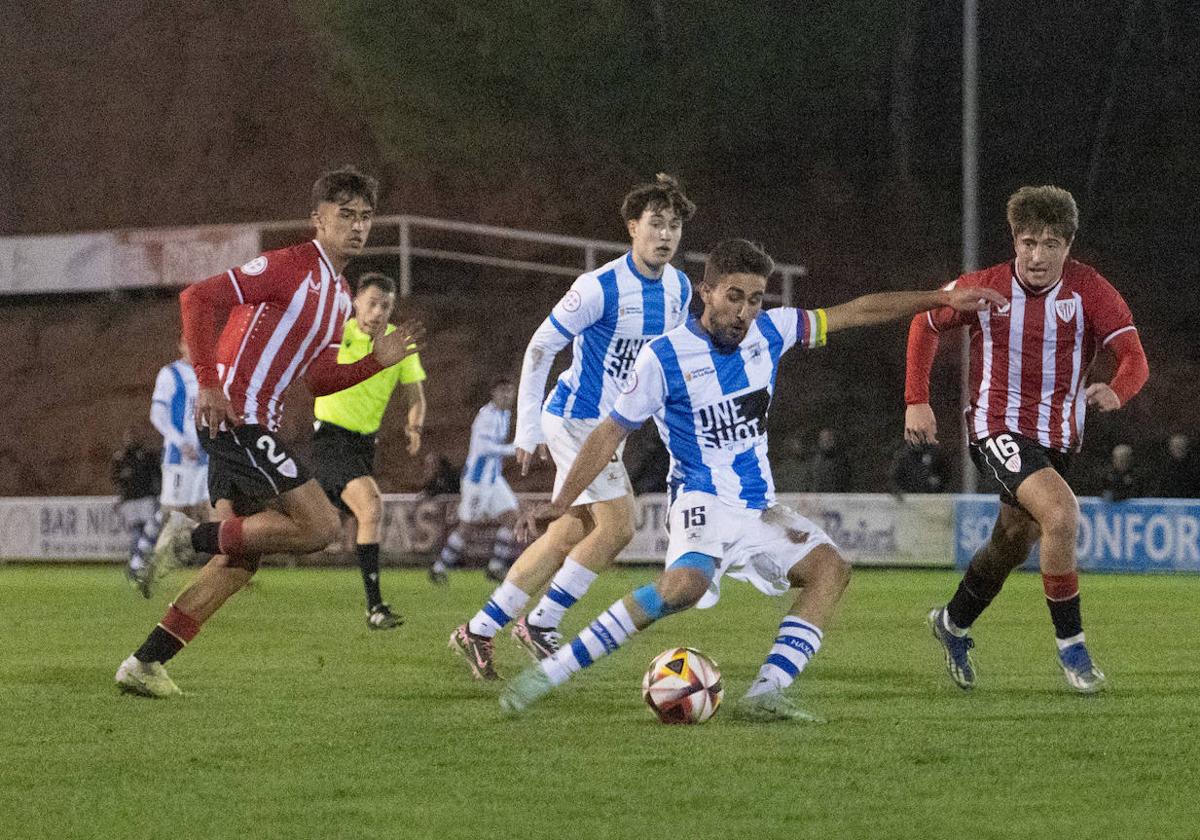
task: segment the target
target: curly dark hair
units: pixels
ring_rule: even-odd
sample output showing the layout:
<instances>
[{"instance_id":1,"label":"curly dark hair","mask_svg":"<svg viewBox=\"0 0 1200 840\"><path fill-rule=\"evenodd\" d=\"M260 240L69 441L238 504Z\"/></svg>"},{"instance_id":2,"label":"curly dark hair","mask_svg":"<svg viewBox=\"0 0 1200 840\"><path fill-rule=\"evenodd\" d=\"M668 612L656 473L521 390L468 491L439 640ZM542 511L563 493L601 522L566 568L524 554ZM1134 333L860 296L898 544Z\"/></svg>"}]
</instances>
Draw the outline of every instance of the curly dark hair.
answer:
<instances>
[{"instance_id":1,"label":"curly dark hair","mask_svg":"<svg viewBox=\"0 0 1200 840\"><path fill-rule=\"evenodd\" d=\"M681 221L688 221L695 212L695 204L686 197L678 180L673 176L659 172L653 182L636 186L624 197L621 207L621 214L624 221L638 220L648 206L657 209L670 208Z\"/></svg>"}]
</instances>

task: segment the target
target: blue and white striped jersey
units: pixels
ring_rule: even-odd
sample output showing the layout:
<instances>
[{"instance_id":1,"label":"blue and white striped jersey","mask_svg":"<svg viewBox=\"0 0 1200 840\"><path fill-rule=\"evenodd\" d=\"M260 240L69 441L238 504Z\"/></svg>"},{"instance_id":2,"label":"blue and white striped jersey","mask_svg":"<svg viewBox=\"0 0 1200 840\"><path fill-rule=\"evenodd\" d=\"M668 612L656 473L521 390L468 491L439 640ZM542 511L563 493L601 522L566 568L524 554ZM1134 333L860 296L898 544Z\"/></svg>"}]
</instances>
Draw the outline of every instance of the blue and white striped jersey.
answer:
<instances>
[{"instance_id":1,"label":"blue and white striped jersey","mask_svg":"<svg viewBox=\"0 0 1200 840\"><path fill-rule=\"evenodd\" d=\"M649 343L639 356L632 373L610 416L626 428L635 429L652 415L672 457L668 483L672 492L699 491L714 494L723 502L738 507L765 509L774 504L774 486L768 460L767 427L768 413L781 355L797 343L805 347L823 346L826 338L824 310L773 309L760 314L736 350L722 353L695 319Z\"/></svg>"},{"instance_id":2,"label":"blue and white striped jersey","mask_svg":"<svg viewBox=\"0 0 1200 840\"><path fill-rule=\"evenodd\" d=\"M191 465L202 466L207 465L207 455L200 445L194 415L195 404L198 393L198 382L192 366L181 358L161 368L157 376L152 399L150 417L153 424L162 436L164 441L162 459L164 465L179 465L184 463L183 446L190 445L198 457L198 462L188 461Z\"/></svg>"},{"instance_id":3,"label":"blue and white striped jersey","mask_svg":"<svg viewBox=\"0 0 1200 840\"><path fill-rule=\"evenodd\" d=\"M630 252L580 276L556 306L532 340L527 354L518 400L517 444L528 450L541 440L539 408L564 419L597 419L607 416L644 343L684 323L692 293L690 282L686 275L668 264L659 280L640 275ZM542 405L544 382L554 355L568 342L573 342L573 360ZM536 350L536 360L529 355Z\"/></svg>"},{"instance_id":4,"label":"blue and white striped jersey","mask_svg":"<svg viewBox=\"0 0 1200 840\"><path fill-rule=\"evenodd\" d=\"M493 402L489 402L481 408L472 424L468 454L462 476L462 481L485 485L494 484L501 475L503 458L514 455L515 446L508 441L511 411L498 408Z\"/></svg>"}]
</instances>

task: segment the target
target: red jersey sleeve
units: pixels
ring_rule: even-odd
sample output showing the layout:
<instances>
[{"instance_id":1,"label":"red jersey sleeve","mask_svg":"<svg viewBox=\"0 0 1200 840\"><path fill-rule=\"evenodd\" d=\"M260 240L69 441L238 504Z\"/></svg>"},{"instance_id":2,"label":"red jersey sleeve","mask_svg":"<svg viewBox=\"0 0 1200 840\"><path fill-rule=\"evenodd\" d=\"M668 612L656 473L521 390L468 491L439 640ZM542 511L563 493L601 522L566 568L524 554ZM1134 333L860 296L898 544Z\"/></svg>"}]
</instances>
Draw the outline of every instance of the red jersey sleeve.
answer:
<instances>
[{"instance_id":1,"label":"red jersey sleeve","mask_svg":"<svg viewBox=\"0 0 1200 840\"><path fill-rule=\"evenodd\" d=\"M1099 273L1093 273L1085 290L1084 311L1091 331L1097 343L1113 352L1117 360L1117 369L1109 384L1123 405L1139 391L1149 377L1148 363L1128 305L1119 292Z\"/></svg>"},{"instance_id":2,"label":"red jersey sleeve","mask_svg":"<svg viewBox=\"0 0 1200 840\"><path fill-rule=\"evenodd\" d=\"M925 321L929 328L936 332L941 332L965 325L967 321L964 315L969 314L960 312L950 307L940 307L917 315L914 320L921 319ZM970 277L961 276L943 287L944 290L950 290L961 284L965 286L982 284L972 282Z\"/></svg>"},{"instance_id":3,"label":"red jersey sleeve","mask_svg":"<svg viewBox=\"0 0 1200 840\"><path fill-rule=\"evenodd\" d=\"M233 280L233 272L227 272L196 283L184 290L180 296L181 315L184 340L189 350L199 386L209 388L218 386L217 348L220 331L228 318L230 311L241 302Z\"/></svg>"},{"instance_id":4,"label":"red jersey sleeve","mask_svg":"<svg viewBox=\"0 0 1200 840\"><path fill-rule=\"evenodd\" d=\"M1088 284L1084 306L1085 314L1098 343L1104 347L1120 334L1135 330L1131 311L1120 293L1103 277L1097 273L1093 275L1092 282Z\"/></svg>"},{"instance_id":5,"label":"red jersey sleeve","mask_svg":"<svg viewBox=\"0 0 1200 840\"><path fill-rule=\"evenodd\" d=\"M906 359L905 401L907 405L929 403L929 381L939 342L939 332L931 326L927 317L928 313L923 312L917 314L910 323Z\"/></svg>"},{"instance_id":6,"label":"red jersey sleeve","mask_svg":"<svg viewBox=\"0 0 1200 840\"><path fill-rule=\"evenodd\" d=\"M328 346L315 358L305 373L305 381L314 396L322 396L349 388L384 370L372 352L356 362L347 364L338 364L338 344L334 343Z\"/></svg>"},{"instance_id":7,"label":"red jersey sleeve","mask_svg":"<svg viewBox=\"0 0 1200 840\"><path fill-rule=\"evenodd\" d=\"M311 279L305 277L303 264L292 256L291 250L285 249L260 256L228 272L230 282L237 296L239 304L255 304L267 302L276 302L287 306L299 285Z\"/></svg>"},{"instance_id":8,"label":"red jersey sleeve","mask_svg":"<svg viewBox=\"0 0 1200 840\"><path fill-rule=\"evenodd\" d=\"M905 400L907 405L929 403L929 379L939 343L939 333L967 324L962 314L949 306L919 313L911 320L907 347L906 364ZM968 278L961 276L942 288L949 290L961 283L970 282Z\"/></svg>"}]
</instances>

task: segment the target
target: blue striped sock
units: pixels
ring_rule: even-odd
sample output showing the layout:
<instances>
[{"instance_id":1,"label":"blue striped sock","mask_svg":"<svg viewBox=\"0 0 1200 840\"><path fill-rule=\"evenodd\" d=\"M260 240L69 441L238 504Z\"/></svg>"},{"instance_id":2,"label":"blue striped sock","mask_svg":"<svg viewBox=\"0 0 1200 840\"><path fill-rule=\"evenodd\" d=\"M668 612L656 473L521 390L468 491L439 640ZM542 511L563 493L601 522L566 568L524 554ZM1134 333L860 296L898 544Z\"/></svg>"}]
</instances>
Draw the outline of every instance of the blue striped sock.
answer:
<instances>
[{"instance_id":1,"label":"blue striped sock","mask_svg":"<svg viewBox=\"0 0 1200 840\"><path fill-rule=\"evenodd\" d=\"M596 660L614 651L629 639L637 630L623 600L617 602L598 617L573 640L560 648L558 652L541 662L541 666L553 685L559 685L565 682L576 672L590 665Z\"/></svg>"},{"instance_id":2,"label":"blue striped sock","mask_svg":"<svg viewBox=\"0 0 1200 840\"><path fill-rule=\"evenodd\" d=\"M778 635L760 670L757 678L745 695L750 696L784 688L791 684L820 648L823 634L818 627L789 614L781 623Z\"/></svg>"},{"instance_id":3,"label":"blue striped sock","mask_svg":"<svg viewBox=\"0 0 1200 840\"><path fill-rule=\"evenodd\" d=\"M510 582L506 580L494 591L492 597L470 621L468 625L469 632L489 638L494 637L498 631L515 617L528 601L529 595Z\"/></svg>"},{"instance_id":4,"label":"blue striped sock","mask_svg":"<svg viewBox=\"0 0 1200 840\"><path fill-rule=\"evenodd\" d=\"M598 575L568 556L561 568L554 577L547 592L528 617L529 623L542 628L557 628L568 608L572 606L585 594Z\"/></svg>"}]
</instances>

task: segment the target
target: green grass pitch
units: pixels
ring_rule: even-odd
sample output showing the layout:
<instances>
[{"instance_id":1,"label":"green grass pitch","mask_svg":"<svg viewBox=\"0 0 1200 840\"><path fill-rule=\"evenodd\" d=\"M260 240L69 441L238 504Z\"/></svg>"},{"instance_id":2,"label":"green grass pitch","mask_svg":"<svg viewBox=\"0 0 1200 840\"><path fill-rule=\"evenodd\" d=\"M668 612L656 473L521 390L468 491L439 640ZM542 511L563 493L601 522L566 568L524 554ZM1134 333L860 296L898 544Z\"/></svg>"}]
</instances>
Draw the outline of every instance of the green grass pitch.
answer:
<instances>
[{"instance_id":1,"label":"green grass pitch","mask_svg":"<svg viewBox=\"0 0 1200 840\"><path fill-rule=\"evenodd\" d=\"M408 620L399 631L367 631L356 571L265 570L254 587L233 599L169 668L187 696L163 702L118 695L111 677L161 614L168 594L146 603L130 591L114 569L7 567L0 571L0 831L4 838L522 838L955 838L1194 838L1200 835L1200 713L1197 708L1200 577L1086 576L1083 612L1093 653L1110 678L1110 692L1094 698L1071 695L1054 663L1050 625L1036 575L1016 575L976 628L979 686L968 695L950 684L923 620L928 607L949 596L958 577L950 572L857 571L823 649L797 685L803 704L831 719L827 725L755 725L735 722L722 711L700 728L657 724L640 698L640 676L651 657L671 645L695 645L721 663L728 704L744 690L765 654L786 604L729 581L717 608L670 617L515 721L500 717L496 686L475 684L445 646L450 630L476 610L492 587L478 572L458 574L446 589L433 589L419 572L384 571L384 592ZM604 575L567 618L571 632L652 572L625 569ZM498 667L511 676L526 660L506 633L498 644Z\"/></svg>"}]
</instances>

